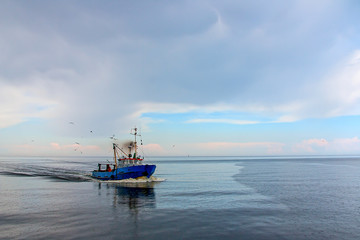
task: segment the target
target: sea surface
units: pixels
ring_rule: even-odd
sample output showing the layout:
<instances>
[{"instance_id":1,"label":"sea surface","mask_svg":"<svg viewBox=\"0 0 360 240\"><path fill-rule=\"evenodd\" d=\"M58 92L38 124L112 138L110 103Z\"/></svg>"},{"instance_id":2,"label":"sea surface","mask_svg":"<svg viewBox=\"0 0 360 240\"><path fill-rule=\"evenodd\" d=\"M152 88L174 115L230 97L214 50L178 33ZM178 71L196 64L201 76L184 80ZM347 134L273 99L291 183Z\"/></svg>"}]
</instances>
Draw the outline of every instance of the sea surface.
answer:
<instances>
[{"instance_id":1,"label":"sea surface","mask_svg":"<svg viewBox=\"0 0 360 240\"><path fill-rule=\"evenodd\" d=\"M82 157L0 157L0 239L170 239L328 239L360 239L360 157L218 157L154 157L146 159L148 163L154 163L158 166L154 175L157 179L167 179L162 182L140 183L110 183L95 181L89 177L91 170L97 168L97 161L106 162L106 158Z\"/></svg>"}]
</instances>

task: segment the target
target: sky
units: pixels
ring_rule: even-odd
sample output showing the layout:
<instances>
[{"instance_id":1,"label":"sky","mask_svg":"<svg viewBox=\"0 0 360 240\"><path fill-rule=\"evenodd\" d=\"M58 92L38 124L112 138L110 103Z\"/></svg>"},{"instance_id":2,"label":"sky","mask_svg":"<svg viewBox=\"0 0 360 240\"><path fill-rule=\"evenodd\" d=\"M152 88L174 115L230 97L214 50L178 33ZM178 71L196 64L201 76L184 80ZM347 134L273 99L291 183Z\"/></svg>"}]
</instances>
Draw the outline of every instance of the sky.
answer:
<instances>
[{"instance_id":1,"label":"sky","mask_svg":"<svg viewBox=\"0 0 360 240\"><path fill-rule=\"evenodd\" d=\"M145 154L151 156L262 156L295 155L360 155L360 27L360 1L317 0L225 1L200 0L196 1L87 1L3 0L0 4L0 156L102 156L111 154L112 135L120 143L130 138L130 129L136 126L141 132Z\"/></svg>"}]
</instances>

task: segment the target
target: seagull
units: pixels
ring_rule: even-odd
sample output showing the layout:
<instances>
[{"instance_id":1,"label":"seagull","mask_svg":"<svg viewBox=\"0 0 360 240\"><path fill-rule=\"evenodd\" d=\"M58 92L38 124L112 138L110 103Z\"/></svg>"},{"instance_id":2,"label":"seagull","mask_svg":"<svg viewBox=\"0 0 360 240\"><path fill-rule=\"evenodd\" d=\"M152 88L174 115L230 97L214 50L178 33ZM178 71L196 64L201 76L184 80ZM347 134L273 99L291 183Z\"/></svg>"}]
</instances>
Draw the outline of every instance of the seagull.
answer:
<instances>
[{"instance_id":1,"label":"seagull","mask_svg":"<svg viewBox=\"0 0 360 240\"><path fill-rule=\"evenodd\" d=\"M117 137L116 139L114 133L110 138L110 139L117 140Z\"/></svg>"},{"instance_id":2,"label":"seagull","mask_svg":"<svg viewBox=\"0 0 360 240\"><path fill-rule=\"evenodd\" d=\"M74 125L75 123L71 121L68 123Z\"/></svg>"}]
</instances>

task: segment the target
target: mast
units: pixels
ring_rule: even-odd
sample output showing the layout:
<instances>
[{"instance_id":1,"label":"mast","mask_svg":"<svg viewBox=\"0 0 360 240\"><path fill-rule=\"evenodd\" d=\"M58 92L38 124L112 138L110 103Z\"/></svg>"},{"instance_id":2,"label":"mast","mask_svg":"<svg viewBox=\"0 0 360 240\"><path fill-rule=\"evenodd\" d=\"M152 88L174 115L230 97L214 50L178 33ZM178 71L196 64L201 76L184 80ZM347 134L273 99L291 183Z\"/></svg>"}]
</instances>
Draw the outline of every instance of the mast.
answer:
<instances>
[{"instance_id":1,"label":"mast","mask_svg":"<svg viewBox=\"0 0 360 240\"><path fill-rule=\"evenodd\" d=\"M137 156L137 145L136 138L137 132L137 128L134 128L135 134L134 135L135 143L134 141L135 150L135 154L134 158L138 157Z\"/></svg>"},{"instance_id":2,"label":"mast","mask_svg":"<svg viewBox=\"0 0 360 240\"><path fill-rule=\"evenodd\" d=\"M134 131L135 132L130 134L134 135L134 145L135 151L134 149L134 154L133 158L135 159L137 156L137 143L136 139L137 133L137 129L135 126Z\"/></svg>"},{"instance_id":3,"label":"mast","mask_svg":"<svg viewBox=\"0 0 360 240\"><path fill-rule=\"evenodd\" d=\"M114 158L115 166L116 169L117 167L117 158L116 149L116 145L117 144L113 143Z\"/></svg>"}]
</instances>

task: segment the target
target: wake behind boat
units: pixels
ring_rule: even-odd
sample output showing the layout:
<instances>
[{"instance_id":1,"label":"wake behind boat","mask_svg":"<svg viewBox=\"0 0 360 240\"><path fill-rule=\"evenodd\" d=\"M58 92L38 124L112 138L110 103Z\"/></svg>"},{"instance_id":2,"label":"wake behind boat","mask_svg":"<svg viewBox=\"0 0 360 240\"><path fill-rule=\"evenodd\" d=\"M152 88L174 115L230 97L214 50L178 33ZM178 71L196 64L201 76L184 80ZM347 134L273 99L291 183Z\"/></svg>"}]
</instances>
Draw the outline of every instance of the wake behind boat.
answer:
<instances>
[{"instance_id":1,"label":"wake behind boat","mask_svg":"<svg viewBox=\"0 0 360 240\"><path fill-rule=\"evenodd\" d=\"M92 172L92 177L101 180L111 180L136 179L142 177L150 178L155 171L156 165L150 165L142 163L144 158L139 155L137 151L138 145L137 147L136 137L141 135L137 135L137 128L134 128L134 133L130 133L134 136L134 142L127 143L128 152L126 152L115 143L113 143L114 159L114 164L98 164L98 169Z\"/></svg>"}]
</instances>

